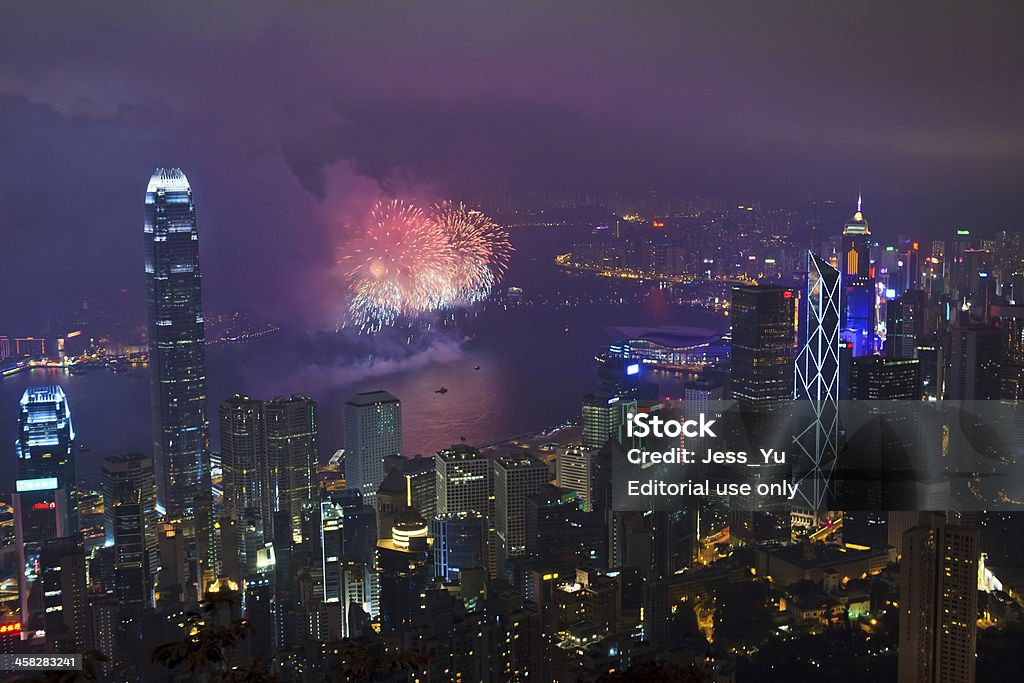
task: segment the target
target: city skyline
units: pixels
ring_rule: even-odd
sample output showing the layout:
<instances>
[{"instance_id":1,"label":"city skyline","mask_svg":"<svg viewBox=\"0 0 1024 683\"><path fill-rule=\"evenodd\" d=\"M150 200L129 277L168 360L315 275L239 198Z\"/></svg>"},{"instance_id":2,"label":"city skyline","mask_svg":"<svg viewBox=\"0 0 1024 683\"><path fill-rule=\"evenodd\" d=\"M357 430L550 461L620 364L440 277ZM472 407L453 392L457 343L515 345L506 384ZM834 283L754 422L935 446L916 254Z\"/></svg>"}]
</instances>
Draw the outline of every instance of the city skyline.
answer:
<instances>
[{"instance_id":1,"label":"city skyline","mask_svg":"<svg viewBox=\"0 0 1024 683\"><path fill-rule=\"evenodd\" d=\"M0 376L0 500L0 680L231 683L602 683L685 680L694 683L984 683L1024 669L1024 356L1024 40L1024 7L1017 2L813 4L561 3L280 3L147 5L111 0L88 6L57 0L11 7L0 34Z\"/></svg>"}]
</instances>

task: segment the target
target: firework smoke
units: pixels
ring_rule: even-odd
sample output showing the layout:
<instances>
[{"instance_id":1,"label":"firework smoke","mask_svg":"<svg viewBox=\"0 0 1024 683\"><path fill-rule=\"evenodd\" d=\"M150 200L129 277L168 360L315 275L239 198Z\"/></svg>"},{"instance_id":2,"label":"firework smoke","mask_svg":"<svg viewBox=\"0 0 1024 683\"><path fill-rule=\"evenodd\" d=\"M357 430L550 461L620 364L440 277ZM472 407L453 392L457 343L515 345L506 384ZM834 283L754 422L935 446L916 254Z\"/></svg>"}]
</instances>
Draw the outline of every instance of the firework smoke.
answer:
<instances>
[{"instance_id":1,"label":"firework smoke","mask_svg":"<svg viewBox=\"0 0 1024 683\"><path fill-rule=\"evenodd\" d=\"M512 249L507 232L482 213L452 202L443 202L434 206L430 215L398 199L374 205L366 232L355 244L354 249L341 261L347 265L348 295L347 319L361 331L371 333L393 324L400 318L414 318L426 313L468 305L485 299L504 274Z\"/></svg>"}]
</instances>

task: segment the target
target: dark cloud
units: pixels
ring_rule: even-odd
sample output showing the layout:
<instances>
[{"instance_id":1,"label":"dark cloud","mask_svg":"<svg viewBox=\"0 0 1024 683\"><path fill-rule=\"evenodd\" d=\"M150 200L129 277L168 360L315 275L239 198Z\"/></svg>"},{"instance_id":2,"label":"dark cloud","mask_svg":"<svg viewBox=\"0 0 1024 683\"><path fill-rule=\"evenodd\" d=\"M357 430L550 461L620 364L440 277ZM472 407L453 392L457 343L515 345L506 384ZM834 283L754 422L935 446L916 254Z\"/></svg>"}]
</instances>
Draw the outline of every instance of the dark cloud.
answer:
<instances>
[{"instance_id":1,"label":"dark cloud","mask_svg":"<svg viewBox=\"0 0 1024 683\"><path fill-rule=\"evenodd\" d=\"M873 223L943 231L958 223L1008 225L1024 208L1018 188L1024 178L1024 40L1024 6L1014 0L987 3L645 2L465 2L222 2L35 2L7 6L0 30L0 211L4 267L0 275L0 318L36 323L40 312L81 295L141 286L141 192L153 166L182 165L193 181L199 206L208 297L213 305L254 304L280 316L326 325L333 307L335 246L366 204L383 191L412 187L418 192L473 192L533 189L670 190L755 193L779 179L807 179L836 194L861 186L876 208Z\"/></svg>"}]
</instances>

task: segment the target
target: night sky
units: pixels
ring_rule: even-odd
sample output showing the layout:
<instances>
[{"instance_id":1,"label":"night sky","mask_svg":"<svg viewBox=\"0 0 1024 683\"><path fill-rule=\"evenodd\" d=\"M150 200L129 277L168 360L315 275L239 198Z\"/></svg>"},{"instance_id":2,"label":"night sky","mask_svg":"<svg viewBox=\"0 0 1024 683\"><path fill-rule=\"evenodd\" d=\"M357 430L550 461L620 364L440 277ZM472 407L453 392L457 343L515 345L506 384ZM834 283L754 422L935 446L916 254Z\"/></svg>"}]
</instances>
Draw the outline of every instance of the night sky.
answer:
<instances>
[{"instance_id":1,"label":"night sky","mask_svg":"<svg viewBox=\"0 0 1024 683\"><path fill-rule=\"evenodd\" d=\"M547 190L741 194L768 199L778 180L852 203L860 187L872 227L883 234L947 235L956 227L1024 229L1024 2L643 2L419 2L30 2L5 4L0 21L0 323L0 334L28 334L84 296L109 297L122 287L141 302L143 194L155 166L182 166L196 193L207 301L213 307L243 306L285 321L323 326L339 284L331 269L346 228L382 193L424 196Z\"/></svg>"}]
</instances>

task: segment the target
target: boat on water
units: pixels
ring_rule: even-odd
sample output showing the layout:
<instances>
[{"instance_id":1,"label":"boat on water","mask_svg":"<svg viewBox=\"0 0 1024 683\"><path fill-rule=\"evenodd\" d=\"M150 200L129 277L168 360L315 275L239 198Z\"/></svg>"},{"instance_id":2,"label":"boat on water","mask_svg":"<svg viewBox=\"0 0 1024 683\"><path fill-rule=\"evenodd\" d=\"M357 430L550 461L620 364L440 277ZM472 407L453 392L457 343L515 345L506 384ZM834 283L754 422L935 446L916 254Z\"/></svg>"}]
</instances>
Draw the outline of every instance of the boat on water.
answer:
<instances>
[{"instance_id":1,"label":"boat on water","mask_svg":"<svg viewBox=\"0 0 1024 683\"><path fill-rule=\"evenodd\" d=\"M435 392L433 393L440 394L444 394L448 392L448 390L445 386L441 386L439 389L435 390Z\"/></svg>"}]
</instances>

